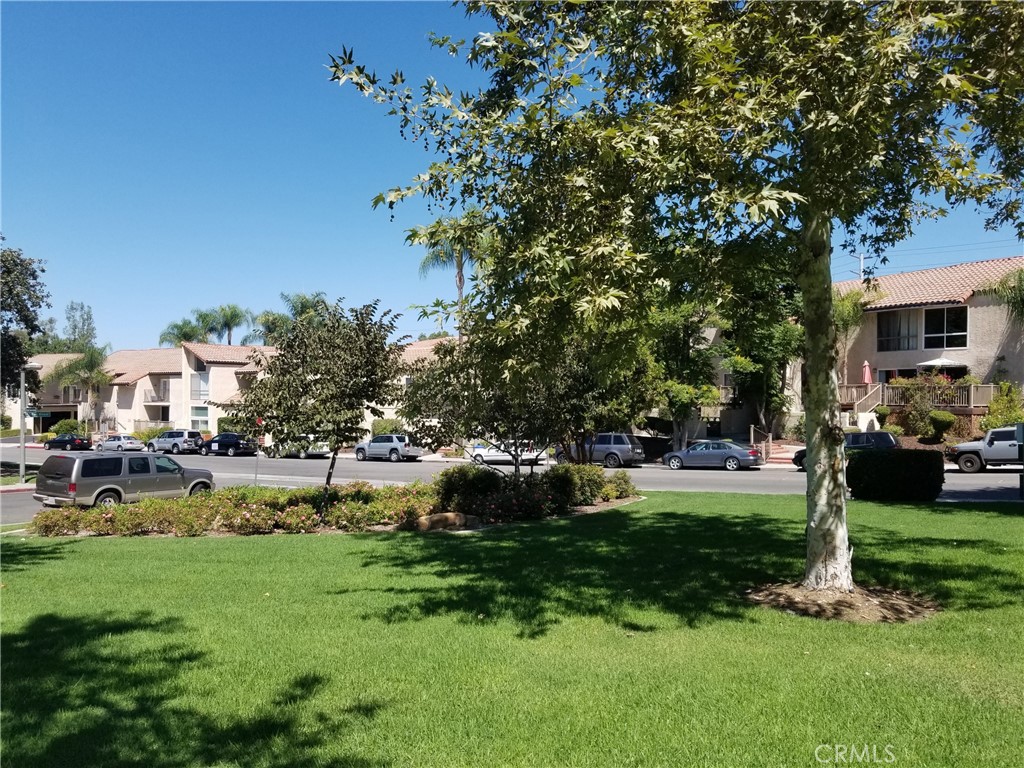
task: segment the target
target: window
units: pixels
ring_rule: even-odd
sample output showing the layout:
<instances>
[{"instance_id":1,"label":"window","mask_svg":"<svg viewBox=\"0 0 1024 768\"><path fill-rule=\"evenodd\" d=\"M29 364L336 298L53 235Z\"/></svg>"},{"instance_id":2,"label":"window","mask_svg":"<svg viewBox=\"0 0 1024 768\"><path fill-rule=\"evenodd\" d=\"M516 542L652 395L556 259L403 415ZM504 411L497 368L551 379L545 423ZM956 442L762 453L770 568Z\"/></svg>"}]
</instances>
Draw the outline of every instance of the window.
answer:
<instances>
[{"instance_id":1,"label":"window","mask_svg":"<svg viewBox=\"0 0 1024 768\"><path fill-rule=\"evenodd\" d=\"M614 435L614 444L619 446L623 446L628 444L625 438L621 435Z\"/></svg>"},{"instance_id":2,"label":"window","mask_svg":"<svg viewBox=\"0 0 1024 768\"><path fill-rule=\"evenodd\" d=\"M174 474L179 472L181 468L178 464L171 459L163 456L158 456L154 458L157 474Z\"/></svg>"},{"instance_id":3,"label":"window","mask_svg":"<svg viewBox=\"0 0 1024 768\"><path fill-rule=\"evenodd\" d=\"M206 400L209 396L209 372L192 374L191 379L191 400Z\"/></svg>"},{"instance_id":4,"label":"window","mask_svg":"<svg viewBox=\"0 0 1024 768\"><path fill-rule=\"evenodd\" d=\"M967 348L967 306L925 309L924 348L928 349Z\"/></svg>"},{"instance_id":5,"label":"window","mask_svg":"<svg viewBox=\"0 0 1024 768\"><path fill-rule=\"evenodd\" d=\"M82 478L107 477L116 477L121 475L123 466L123 459L119 457L115 458L107 458L88 460L83 462L81 473Z\"/></svg>"},{"instance_id":6,"label":"window","mask_svg":"<svg viewBox=\"0 0 1024 768\"><path fill-rule=\"evenodd\" d=\"M150 469L149 461L148 457L133 457L128 460L129 464L129 475L150 474Z\"/></svg>"},{"instance_id":7,"label":"window","mask_svg":"<svg viewBox=\"0 0 1024 768\"><path fill-rule=\"evenodd\" d=\"M209 422L209 407L191 407L191 428L198 430L208 430Z\"/></svg>"},{"instance_id":8,"label":"window","mask_svg":"<svg viewBox=\"0 0 1024 768\"><path fill-rule=\"evenodd\" d=\"M610 445L612 441L611 440L611 435L605 434L600 434L597 436L596 445Z\"/></svg>"},{"instance_id":9,"label":"window","mask_svg":"<svg viewBox=\"0 0 1024 768\"><path fill-rule=\"evenodd\" d=\"M877 316L877 351L882 352L895 351L914 350L918 349L919 321L919 310L900 310L894 311L879 312Z\"/></svg>"},{"instance_id":10,"label":"window","mask_svg":"<svg viewBox=\"0 0 1024 768\"><path fill-rule=\"evenodd\" d=\"M391 442L391 436L379 436L375 437L371 440L371 443L376 444L387 443Z\"/></svg>"}]
</instances>

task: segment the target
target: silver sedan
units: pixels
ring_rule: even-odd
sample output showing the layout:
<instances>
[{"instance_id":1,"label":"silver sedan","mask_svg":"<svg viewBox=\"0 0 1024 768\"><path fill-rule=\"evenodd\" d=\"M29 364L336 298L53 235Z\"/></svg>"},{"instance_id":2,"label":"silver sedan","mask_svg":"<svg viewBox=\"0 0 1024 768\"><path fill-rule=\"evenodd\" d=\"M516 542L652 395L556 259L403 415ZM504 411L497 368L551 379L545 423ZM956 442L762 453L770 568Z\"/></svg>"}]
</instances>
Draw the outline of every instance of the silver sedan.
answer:
<instances>
[{"instance_id":1,"label":"silver sedan","mask_svg":"<svg viewBox=\"0 0 1024 768\"><path fill-rule=\"evenodd\" d=\"M131 435L111 435L102 442L98 444L97 449L103 451L113 450L118 451L141 451L146 450L146 444Z\"/></svg>"},{"instance_id":2,"label":"silver sedan","mask_svg":"<svg viewBox=\"0 0 1024 768\"><path fill-rule=\"evenodd\" d=\"M671 469L681 469L689 467L719 467L729 470L736 470L742 467L748 468L764 464L764 459L760 451L752 446L736 443L709 440L698 442L684 450L666 454L663 458L663 463Z\"/></svg>"}]
</instances>

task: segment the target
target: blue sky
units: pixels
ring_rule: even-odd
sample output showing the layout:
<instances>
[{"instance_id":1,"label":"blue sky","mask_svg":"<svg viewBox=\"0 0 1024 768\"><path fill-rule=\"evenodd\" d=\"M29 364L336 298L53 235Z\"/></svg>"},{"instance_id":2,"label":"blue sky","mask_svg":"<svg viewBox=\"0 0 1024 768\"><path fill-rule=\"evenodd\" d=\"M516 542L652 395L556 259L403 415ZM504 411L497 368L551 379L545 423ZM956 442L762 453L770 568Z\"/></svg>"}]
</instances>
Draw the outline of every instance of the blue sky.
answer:
<instances>
[{"instance_id":1,"label":"blue sky","mask_svg":"<svg viewBox=\"0 0 1024 768\"><path fill-rule=\"evenodd\" d=\"M430 30L467 38L485 27L446 3L162 3L4 2L0 6L2 145L0 226L9 246L46 261L46 281L60 330L66 303L81 300L93 308L100 342L117 349L155 347L162 328L198 309L231 302L254 310L283 309L279 293L322 291L351 305L380 299L383 306L403 313L399 329L412 335L437 329L409 306L455 296L452 273L418 276L421 249L404 245L405 230L430 219L419 201L399 205L392 221L387 211L370 209L372 196L421 172L430 156L403 141L383 108L329 82L325 65L344 45L381 74L401 68L412 85L431 74L458 90L479 84L479 74L427 44ZM980 215L966 209L937 224L921 225L919 235L897 247L881 273L1022 254L1009 229L985 233ZM851 277L857 261L837 255L835 278Z\"/></svg>"}]
</instances>

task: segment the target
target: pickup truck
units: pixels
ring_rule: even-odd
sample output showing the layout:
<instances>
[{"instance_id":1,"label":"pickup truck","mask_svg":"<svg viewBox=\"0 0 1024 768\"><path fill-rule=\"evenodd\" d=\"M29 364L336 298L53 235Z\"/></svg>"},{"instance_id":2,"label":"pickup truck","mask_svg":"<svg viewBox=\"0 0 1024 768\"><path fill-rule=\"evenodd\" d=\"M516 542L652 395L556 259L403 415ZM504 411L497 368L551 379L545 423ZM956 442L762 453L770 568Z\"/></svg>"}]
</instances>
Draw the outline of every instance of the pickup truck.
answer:
<instances>
[{"instance_id":1,"label":"pickup truck","mask_svg":"<svg viewBox=\"0 0 1024 768\"><path fill-rule=\"evenodd\" d=\"M964 473L974 473L982 470L989 466L1020 463L1015 426L1009 426L988 431L983 439L951 446L947 450L947 457L952 463L956 463Z\"/></svg>"}]
</instances>

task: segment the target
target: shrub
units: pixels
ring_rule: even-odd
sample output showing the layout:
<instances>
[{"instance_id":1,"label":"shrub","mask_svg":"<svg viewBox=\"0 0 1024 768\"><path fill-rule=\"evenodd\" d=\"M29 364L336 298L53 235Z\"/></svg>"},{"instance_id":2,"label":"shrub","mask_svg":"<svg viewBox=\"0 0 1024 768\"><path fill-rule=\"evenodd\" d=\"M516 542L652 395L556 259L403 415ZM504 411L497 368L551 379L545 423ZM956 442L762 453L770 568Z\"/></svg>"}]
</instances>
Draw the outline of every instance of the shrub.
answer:
<instances>
[{"instance_id":1,"label":"shrub","mask_svg":"<svg viewBox=\"0 0 1024 768\"><path fill-rule=\"evenodd\" d=\"M0 430L10 430L12 426L12 417L8 414L0 415Z\"/></svg>"},{"instance_id":2,"label":"shrub","mask_svg":"<svg viewBox=\"0 0 1024 768\"><path fill-rule=\"evenodd\" d=\"M134 431L132 435L144 443L149 442L165 431L164 427L150 427L152 428Z\"/></svg>"},{"instance_id":3,"label":"shrub","mask_svg":"<svg viewBox=\"0 0 1024 768\"><path fill-rule=\"evenodd\" d=\"M880 429L884 428L887 420L892 410L887 406L883 405L879 405L874 410L878 424Z\"/></svg>"},{"instance_id":4,"label":"shrub","mask_svg":"<svg viewBox=\"0 0 1024 768\"><path fill-rule=\"evenodd\" d=\"M549 482L549 488L558 506L570 507L591 505L598 499L606 480L601 468L593 465L563 464L551 468L544 474Z\"/></svg>"},{"instance_id":5,"label":"shrub","mask_svg":"<svg viewBox=\"0 0 1024 768\"><path fill-rule=\"evenodd\" d=\"M405 426L401 419L391 418L382 418L378 419L374 419L371 424L371 432L372 436L376 436L384 434L402 434L405 430Z\"/></svg>"},{"instance_id":6,"label":"shrub","mask_svg":"<svg viewBox=\"0 0 1024 768\"><path fill-rule=\"evenodd\" d=\"M288 506L274 513L273 526L287 533L309 533L315 531L320 525L320 519L316 510L311 504L298 504L293 506Z\"/></svg>"},{"instance_id":7,"label":"shrub","mask_svg":"<svg viewBox=\"0 0 1024 768\"><path fill-rule=\"evenodd\" d=\"M1014 386L1011 382L999 382L999 391L993 398L989 406L988 414L981 419L980 425L981 429L986 431L1024 421L1024 404L1022 404L1022 388Z\"/></svg>"},{"instance_id":8,"label":"shrub","mask_svg":"<svg viewBox=\"0 0 1024 768\"><path fill-rule=\"evenodd\" d=\"M599 494L600 500L606 502L617 498L615 486L608 482L603 485Z\"/></svg>"},{"instance_id":9,"label":"shrub","mask_svg":"<svg viewBox=\"0 0 1024 768\"><path fill-rule=\"evenodd\" d=\"M42 536L52 536L75 535L84 529L83 521L84 511L77 507L63 507L61 508L48 508L36 513L31 524L36 533Z\"/></svg>"},{"instance_id":10,"label":"shrub","mask_svg":"<svg viewBox=\"0 0 1024 768\"><path fill-rule=\"evenodd\" d=\"M942 440L946 432L951 429L956 421L956 416L948 411L940 410L934 410L929 413L929 418L933 431L934 437L938 440Z\"/></svg>"},{"instance_id":11,"label":"shrub","mask_svg":"<svg viewBox=\"0 0 1024 768\"><path fill-rule=\"evenodd\" d=\"M41 444L46 442L56 437L56 433L50 432L44 432L36 436L36 442Z\"/></svg>"},{"instance_id":12,"label":"shrub","mask_svg":"<svg viewBox=\"0 0 1024 768\"><path fill-rule=\"evenodd\" d=\"M72 433L81 434L85 432L86 426L81 422L75 419L63 419L52 426L51 430L57 434L61 434Z\"/></svg>"},{"instance_id":13,"label":"shrub","mask_svg":"<svg viewBox=\"0 0 1024 768\"><path fill-rule=\"evenodd\" d=\"M376 491L375 498L367 506L368 525L402 524L408 520L414 520L432 513L437 505L437 495L433 486L420 482L415 482L406 486L386 486Z\"/></svg>"},{"instance_id":14,"label":"shrub","mask_svg":"<svg viewBox=\"0 0 1024 768\"><path fill-rule=\"evenodd\" d=\"M464 514L477 514L479 506L483 500L501 491L503 483L502 475L488 468L472 464L466 464L453 467L442 471L435 480L438 508L443 511L460 512Z\"/></svg>"},{"instance_id":15,"label":"shrub","mask_svg":"<svg viewBox=\"0 0 1024 768\"><path fill-rule=\"evenodd\" d=\"M805 442L806 438L806 422L805 415L801 414L795 423L787 429L785 436L789 439L801 442Z\"/></svg>"},{"instance_id":16,"label":"shrub","mask_svg":"<svg viewBox=\"0 0 1024 768\"><path fill-rule=\"evenodd\" d=\"M256 502L243 504L225 517L221 518L220 524L224 530L242 535L268 534L274 530L277 513L283 510L273 508L267 505Z\"/></svg>"},{"instance_id":17,"label":"shrub","mask_svg":"<svg viewBox=\"0 0 1024 768\"><path fill-rule=\"evenodd\" d=\"M894 449L882 451L863 451L854 453L850 457L846 473L847 483L854 498L860 500L883 501L908 501L931 502L941 493L944 480L944 460L941 451L904 449Z\"/></svg>"},{"instance_id":18,"label":"shrub","mask_svg":"<svg viewBox=\"0 0 1024 768\"><path fill-rule=\"evenodd\" d=\"M369 516L367 503L354 500L342 500L328 508L324 516L324 521L328 526L340 530L362 530L367 528Z\"/></svg>"},{"instance_id":19,"label":"shrub","mask_svg":"<svg viewBox=\"0 0 1024 768\"><path fill-rule=\"evenodd\" d=\"M242 420L232 416L224 416L217 419L217 433L232 432L247 432L251 427L247 427Z\"/></svg>"},{"instance_id":20,"label":"shrub","mask_svg":"<svg viewBox=\"0 0 1024 768\"><path fill-rule=\"evenodd\" d=\"M614 472L610 479L610 485L615 489L615 496L612 498L625 498L639 495L638 491L628 472L624 470Z\"/></svg>"},{"instance_id":21,"label":"shrub","mask_svg":"<svg viewBox=\"0 0 1024 768\"><path fill-rule=\"evenodd\" d=\"M900 437L904 435L904 429L897 424L891 424L886 426L884 430L892 434L897 437Z\"/></svg>"}]
</instances>

